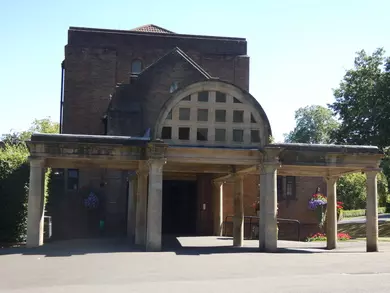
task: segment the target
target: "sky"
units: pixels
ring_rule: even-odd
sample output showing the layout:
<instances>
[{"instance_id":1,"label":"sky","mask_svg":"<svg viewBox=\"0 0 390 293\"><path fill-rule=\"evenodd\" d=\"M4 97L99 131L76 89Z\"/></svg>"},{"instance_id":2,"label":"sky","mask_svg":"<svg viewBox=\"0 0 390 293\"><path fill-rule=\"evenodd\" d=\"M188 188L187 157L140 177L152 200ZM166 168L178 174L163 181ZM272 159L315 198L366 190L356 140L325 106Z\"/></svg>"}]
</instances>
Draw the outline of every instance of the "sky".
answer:
<instances>
[{"instance_id":1,"label":"sky","mask_svg":"<svg viewBox=\"0 0 390 293\"><path fill-rule=\"evenodd\" d=\"M33 120L49 117L59 122L61 63L64 57L64 47L67 42L67 31L70 26L75 26L126 30L152 23L177 33L240 37L247 38L250 61L250 91L263 107L270 121L274 138L279 142L283 141L284 135L295 127L294 113L298 108L310 105L326 105L334 101L332 89L337 88L347 69L352 68L356 52L364 49L371 54L378 46L387 49L390 56L389 17L390 1L369 0L282 0L278 1L264 0L214 0L181 1L173 0L151 0L145 1L123 0L98 1L84 0L50 1L38 0L0 0L0 134L28 129Z\"/></svg>"}]
</instances>

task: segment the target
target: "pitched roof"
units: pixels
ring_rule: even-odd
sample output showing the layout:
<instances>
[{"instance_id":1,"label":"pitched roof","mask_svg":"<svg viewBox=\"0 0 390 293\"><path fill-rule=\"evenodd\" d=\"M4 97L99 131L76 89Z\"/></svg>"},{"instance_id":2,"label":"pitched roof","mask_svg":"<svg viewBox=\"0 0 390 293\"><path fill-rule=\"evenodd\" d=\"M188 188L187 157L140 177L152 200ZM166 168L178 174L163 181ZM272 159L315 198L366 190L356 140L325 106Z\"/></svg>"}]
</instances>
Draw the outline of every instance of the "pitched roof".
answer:
<instances>
[{"instance_id":1,"label":"pitched roof","mask_svg":"<svg viewBox=\"0 0 390 293\"><path fill-rule=\"evenodd\" d=\"M152 33L169 34L176 34L173 32L168 30L161 27L157 26L153 24L148 24L130 30L133 31L143 32Z\"/></svg>"},{"instance_id":2,"label":"pitched roof","mask_svg":"<svg viewBox=\"0 0 390 293\"><path fill-rule=\"evenodd\" d=\"M174 54L181 56L184 59L193 67L198 71L207 79L211 79L213 77L205 70L193 60L183 51L180 48L176 47L147 67L140 73L140 76L146 72L147 72L167 57Z\"/></svg>"}]
</instances>

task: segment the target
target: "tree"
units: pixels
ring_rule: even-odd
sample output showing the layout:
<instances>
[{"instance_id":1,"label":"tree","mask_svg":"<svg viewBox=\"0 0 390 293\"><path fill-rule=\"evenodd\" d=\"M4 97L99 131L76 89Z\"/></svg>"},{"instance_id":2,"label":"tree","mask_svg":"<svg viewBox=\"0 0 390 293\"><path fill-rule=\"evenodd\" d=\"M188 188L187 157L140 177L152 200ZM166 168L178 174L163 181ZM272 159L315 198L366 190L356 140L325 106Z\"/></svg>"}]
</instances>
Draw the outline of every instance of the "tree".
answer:
<instances>
[{"instance_id":1,"label":"tree","mask_svg":"<svg viewBox=\"0 0 390 293\"><path fill-rule=\"evenodd\" d=\"M321 144L325 144L332 143L331 137L333 132L338 128L338 123L332 114L332 111L323 106L315 105L308 106L298 109L295 113L296 126L289 134L285 135L285 141L291 143L300 143Z\"/></svg>"},{"instance_id":2,"label":"tree","mask_svg":"<svg viewBox=\"0 0 390 293\"><path fill-rule=\"evenodd\" d=\"M49 118L39 120L35 119L30 127L27 131L10 133L2 136L5 146L0 149L0 242L7 242L11 243L25 240L27 209L28 188L29 178L29 167L28 160L29 152L24 141L30 138L33 132L48 133L58 133L59 127L58 123L51 121ZM48 196L48 189L50 169L46 172L45 189L45 201Z\"/></svg>"},{"instance_id":3,"label":"tree","mask_svg":"<svg viewBox=\"0 0 390 293\"><path fill-rule=\"evenodd\" d=\"M25 141L31 138L32 133L59 133L59 123L52 121L50 117L42 119L35 119L28 130L20 132L14 132L7 134L2 134L1 140L7 144L17 145L20 144L24 144Z\"/></svg>"},{"instance_id":4,"label":"tree","mask_svg":"<svg viewBox=\"0 0 390 293\"><path fill-rule=\"evenodd\" d=\"M337 143L343 144L362 145L372 145L377 146L383 150L386 156L382 161L381 167L389 183L390 181L390 155L389 151L390 141L390 58L385 56L385 49L379 48L370 56L363 50L357 53L354 64L354 68L347 71L338 88L334 90L335 103L328 105L333 111L334 115L338 116L342 122L333 137Z\"/></svg>"},{"instance_id":5,"label":"tree","mask_svg":"<svg viewBox=\"0 0 390 293\"><path fill-rule=\"evenodd\" d=\"M357 53L354 64L354 68L347 71L338 88L334 90L335 103L328 105L333 111L342 121L334 136L336 142L344 144L370 145L374 145L384 149L390 145L390 58L385 57L385 51L380 48L375 51L372 55L369 55L363 50Z\"/></svg>"},{"instance_id":6,"label":"tree","mask_svg":"<svg viewBox=\"0 0 390 293\"><path fill-rule=\"evenodd\" d=\"M344 209L348 210L355 209L365 209L366 205L366 176L361 173L352 173L340 177L337 183L337 196L338 200L343 202ZM387 180L383 173L378 174L378 205L384 207L388 199L388 185Z\"/></svg>"}]
</instances>

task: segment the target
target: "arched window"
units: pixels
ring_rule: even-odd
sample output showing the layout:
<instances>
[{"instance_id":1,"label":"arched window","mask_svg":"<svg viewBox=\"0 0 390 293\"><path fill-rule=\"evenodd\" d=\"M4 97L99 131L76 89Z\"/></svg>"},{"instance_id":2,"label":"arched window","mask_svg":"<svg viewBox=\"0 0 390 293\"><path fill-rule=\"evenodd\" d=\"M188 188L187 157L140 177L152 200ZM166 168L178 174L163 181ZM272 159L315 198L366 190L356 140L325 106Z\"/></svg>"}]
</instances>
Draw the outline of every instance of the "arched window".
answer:
<instances>
[{"instance_id":1,"label":"arched window","mask_svg":"<svg viewBox=\"0 0 390 293\"><path fill-rule=\"evenodd\" d=\"M159 130L159 136L171 144L179 145L181 144L225 146L258 146L262 144L266 141L264 131L263 123L256 109L241 98L237 98L226 92L203 90L178 97L179 100L169 111ZM174 87L174 82L171 87L171 92Z\"/></svg>"},{"instance_id":2,"label":"arched window","mask_svg":"<svg viewBox=\"0 0 390 293\"><path fill-rule=\"evenodd\" d=\"M134 60L133 60L131 64L131 73L134 74L139 74L142 70L142 61L138 59Z\"/></svg>"}]
</instances>

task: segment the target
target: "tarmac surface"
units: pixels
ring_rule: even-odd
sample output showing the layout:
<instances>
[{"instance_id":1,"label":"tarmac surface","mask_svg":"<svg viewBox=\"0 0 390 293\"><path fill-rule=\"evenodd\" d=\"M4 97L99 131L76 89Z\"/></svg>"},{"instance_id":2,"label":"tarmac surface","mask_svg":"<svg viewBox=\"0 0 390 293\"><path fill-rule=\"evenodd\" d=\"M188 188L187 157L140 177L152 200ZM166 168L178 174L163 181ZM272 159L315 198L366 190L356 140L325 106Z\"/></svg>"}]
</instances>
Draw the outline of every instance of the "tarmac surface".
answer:
<instances>
[{"instance_id":1,"label":"tarmac surface","mask_svg":"<svg viewBox=\"0 0 390 293\"><path fill-rule=\"evenodd\" d=\"M343 219L337 223L341 224L355 224L366 223L366 217L355 217L353 218L347 218ZM378 215L378 222L385 222L390 221L390 214L382 214Z\"/></svg>"},{"instance_id":2,"label":"tarmac surface","mask_svg":"<svg viewBox=\"0 0 390 293\"><path fill-rule=\"evenodd\" d=\"M324 249L325 243L318 242L310 243L283 241L278 241L279 253L258 253L258 242L254 240L247 240L243 248L233 248L231 238L219 237L181 237L164 239L164 251L153 253L143 252L139 247L132 247L120 239L80 240L54 242L35 249L18 248L0 249L0 292L52 292L95 292L187 292L297 292L301 293L316 292L367 292L371 293L390 292L390 242L380 243L380 253L365 253L365 241L340 242L337 250L329 251Z\"/></svg>"}]
</instances>

